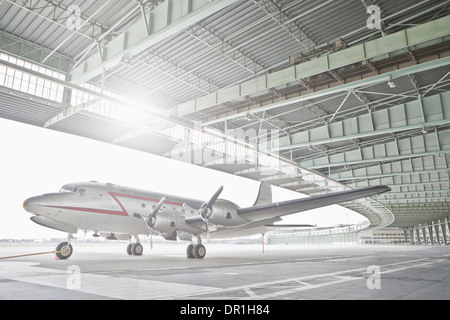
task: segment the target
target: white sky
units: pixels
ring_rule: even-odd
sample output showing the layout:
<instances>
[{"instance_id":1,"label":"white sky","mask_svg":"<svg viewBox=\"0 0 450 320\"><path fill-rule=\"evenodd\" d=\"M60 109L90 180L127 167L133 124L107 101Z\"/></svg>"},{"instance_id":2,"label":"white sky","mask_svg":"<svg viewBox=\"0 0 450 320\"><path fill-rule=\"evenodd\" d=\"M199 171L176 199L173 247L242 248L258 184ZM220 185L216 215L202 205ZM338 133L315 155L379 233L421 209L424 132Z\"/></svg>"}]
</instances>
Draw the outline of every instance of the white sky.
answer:
<instances>
[{"instance_id":1,"label":"white sky","mask_svg":"<svg viewBox=\"0 0 450 320\"><path fill-rule=\"evenodd\" d=\"M259 182L177 161L72 135L62 133L0 118L0 239L8 238L25 239L55 237L65 237L64 233L53 230L37 225L30 220L31 215L22 208L23 200L29 197L51 192L58 192L62 185L72 182L93 181L117 183L121 185L188 197L207 201L221 184L225 187L220 197L234 202L242 207L251 206L254 202L258 192ZM288 223L301 223L316 224L320 226L360 222L366 218L354 212L338 206L324 208L283 218ZM273 201L279 201L298 198L298 193L273 186Z\"/></svg>"}]
</instances>

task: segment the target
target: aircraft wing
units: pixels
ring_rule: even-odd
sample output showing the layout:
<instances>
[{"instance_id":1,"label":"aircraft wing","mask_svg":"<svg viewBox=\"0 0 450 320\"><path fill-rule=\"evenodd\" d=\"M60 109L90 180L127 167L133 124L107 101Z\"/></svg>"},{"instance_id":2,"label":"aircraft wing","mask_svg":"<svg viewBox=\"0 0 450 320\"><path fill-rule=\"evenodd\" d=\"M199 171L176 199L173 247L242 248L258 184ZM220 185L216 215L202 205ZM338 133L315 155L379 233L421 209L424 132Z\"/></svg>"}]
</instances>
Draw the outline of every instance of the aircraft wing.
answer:
<instances>
[{"instance_id":1,"label":"aircraft wing","mask_svg":"<svg viewBox=\"0 0 450 320\"><path fill-rule=\"evenodd\" d=\"M251 207L237 209L237 213L244 218L252 221L256 221L274 218L301 212L326 206L334 204L337 204L361 198L377 195L392 190L387 186L373 186L375 187L370 187L322 195L268 204L259 205Z\"/></svg>"}]
</instances>

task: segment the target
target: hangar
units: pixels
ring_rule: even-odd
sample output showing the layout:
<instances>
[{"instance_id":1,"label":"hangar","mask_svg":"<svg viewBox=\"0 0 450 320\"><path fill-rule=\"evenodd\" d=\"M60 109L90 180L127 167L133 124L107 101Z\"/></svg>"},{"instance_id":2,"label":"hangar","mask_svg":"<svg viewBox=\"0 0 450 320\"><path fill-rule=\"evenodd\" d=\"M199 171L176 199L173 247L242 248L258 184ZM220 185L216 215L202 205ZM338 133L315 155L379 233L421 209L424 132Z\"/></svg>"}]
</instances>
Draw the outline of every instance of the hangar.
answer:
<instances>
[{"instance_id":1,"label":"hangar","mask_svg":"<svg viewBox=\"0 0 450 320\"><path fill-rule=\"evenodd\" d=\"M67 1L47 0L2 0L0 6L0 117L122 146L257 180L266 180L275 185L310 195L316 195L374 185L389 185L393 192L343 205L369 218L372 230L389 226L403 228L410 243L428 242L448 245L450 182L448 174L450 159L450 1L300 0L138 0Z\"/></svg>"}]
</instances>

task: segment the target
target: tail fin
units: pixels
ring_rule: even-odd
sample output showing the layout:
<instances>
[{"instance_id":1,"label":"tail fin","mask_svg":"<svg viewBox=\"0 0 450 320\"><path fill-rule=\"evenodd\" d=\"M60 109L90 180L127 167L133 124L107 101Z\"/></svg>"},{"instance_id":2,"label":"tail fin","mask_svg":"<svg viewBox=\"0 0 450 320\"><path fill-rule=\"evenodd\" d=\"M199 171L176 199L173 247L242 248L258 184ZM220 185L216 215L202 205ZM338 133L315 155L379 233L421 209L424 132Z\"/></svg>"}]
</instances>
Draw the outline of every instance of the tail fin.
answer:
<instances>
[{"instance_id":1,"label":"tail fin","mask_svg":"<svg viewBox=\"0 0 450 320\"><path fill-rule=\"evenodd\" d=\"M259 192L256 200L253 206L257 206L267 204L271 204L272 202L272 193L271 186L269 182L263 181L260 185Z\"/></svg>"}]
</instances>

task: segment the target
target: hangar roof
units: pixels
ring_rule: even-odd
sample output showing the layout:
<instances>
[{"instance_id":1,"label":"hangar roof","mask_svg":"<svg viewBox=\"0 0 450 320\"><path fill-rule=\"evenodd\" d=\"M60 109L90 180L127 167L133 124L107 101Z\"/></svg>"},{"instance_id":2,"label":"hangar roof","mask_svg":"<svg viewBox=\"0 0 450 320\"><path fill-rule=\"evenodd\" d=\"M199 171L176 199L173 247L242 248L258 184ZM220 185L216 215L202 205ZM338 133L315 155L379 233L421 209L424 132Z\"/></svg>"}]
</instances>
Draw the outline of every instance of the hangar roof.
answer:
<instances>
[{"instance_id":1,"label":"hangar roof","mask_svg":"<svg viewBox=\"0 0 450 320\"><path fill-rule=\"evenodd\" d=\"M450 181L448 175L450 160L450 32L449 1L435 0L410 1L366 0L252 0L144 0L136 1L114 0L91 1L79 0L3 0L0 6L0 117L7 118L152 153L259 180L269 180L275 185L312 195L380 184L390 185L393 192L344 205L370 218L371 227L396 226L405 227L442 219L449 216Z\"/></svg>"}]
</instances>

